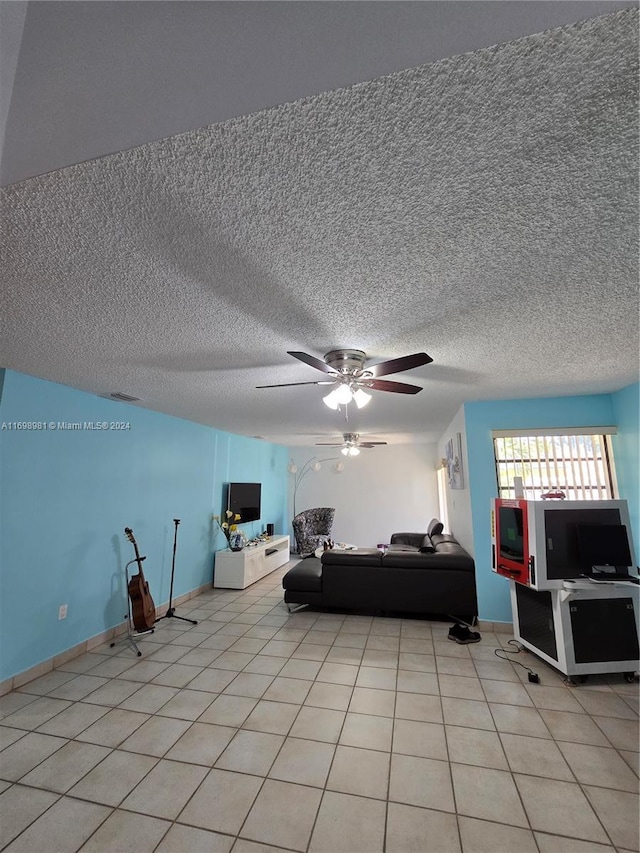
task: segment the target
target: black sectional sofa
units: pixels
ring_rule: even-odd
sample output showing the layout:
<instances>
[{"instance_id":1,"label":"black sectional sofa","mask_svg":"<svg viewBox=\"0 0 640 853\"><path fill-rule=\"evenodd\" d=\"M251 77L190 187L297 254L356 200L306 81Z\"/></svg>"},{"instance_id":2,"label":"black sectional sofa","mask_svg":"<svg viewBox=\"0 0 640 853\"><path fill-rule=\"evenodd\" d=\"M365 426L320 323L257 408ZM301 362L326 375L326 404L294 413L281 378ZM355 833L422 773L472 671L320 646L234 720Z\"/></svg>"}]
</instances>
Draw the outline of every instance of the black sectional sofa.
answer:
<instances>
[{"instance_id":1,"label":"black sectional sofa","mask_svg":"<svg viewBox=\"0 0 640 853\"><path fill-rule=\"evenodd\" d=\"M439 527L431 522L431 533L399 533L393 535L388 550L383 555L378 549L362 548L355 550L327 550L321 558L311 557L302 560L283 576L284 600L291 605L305 604L320 607L443 615L471 621L477 616L477 603L474 561L452 535L434 532Z\"/></svg>"}]
</instances>

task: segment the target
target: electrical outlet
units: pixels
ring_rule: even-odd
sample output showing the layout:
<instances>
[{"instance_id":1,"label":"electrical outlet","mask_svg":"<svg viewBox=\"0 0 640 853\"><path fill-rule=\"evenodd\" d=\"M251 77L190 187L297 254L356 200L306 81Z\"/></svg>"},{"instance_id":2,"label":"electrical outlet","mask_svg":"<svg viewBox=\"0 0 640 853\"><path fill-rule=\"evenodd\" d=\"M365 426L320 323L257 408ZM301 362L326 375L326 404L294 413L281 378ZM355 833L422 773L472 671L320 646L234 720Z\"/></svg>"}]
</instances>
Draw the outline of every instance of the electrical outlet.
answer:
<instances>
[{"instance_id":1,"label":"electrical outlet","mask_svg":"<svg viewBox=\"0 0 640 853\"><path fill-rule=\"evenodd\" d=\"M68 604L64 604L59 607L58 619L61 620L65 619L67 616Z\"/></svg>"}]
</instances>

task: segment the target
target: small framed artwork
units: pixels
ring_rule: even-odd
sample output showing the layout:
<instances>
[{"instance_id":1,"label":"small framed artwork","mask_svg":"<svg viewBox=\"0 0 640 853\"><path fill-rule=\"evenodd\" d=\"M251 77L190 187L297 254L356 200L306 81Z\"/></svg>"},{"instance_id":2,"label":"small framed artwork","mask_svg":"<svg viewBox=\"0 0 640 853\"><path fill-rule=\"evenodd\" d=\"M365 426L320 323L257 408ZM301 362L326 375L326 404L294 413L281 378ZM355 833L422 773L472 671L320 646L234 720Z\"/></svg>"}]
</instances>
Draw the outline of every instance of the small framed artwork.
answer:
<instances>
[{"instance_id":1,"label":"small framed artwork","mask_svg":"<svg viewBox=\"0 0 640 853\"><path fill-rule=\"evenodd\" d=\"M464 482L462 462L462 445L461 434L457 433L455 436L448 440L445 446L445 455L447 466L447 472L450 488L455 489L464 489Z\"/></svg>"}]
</instances>

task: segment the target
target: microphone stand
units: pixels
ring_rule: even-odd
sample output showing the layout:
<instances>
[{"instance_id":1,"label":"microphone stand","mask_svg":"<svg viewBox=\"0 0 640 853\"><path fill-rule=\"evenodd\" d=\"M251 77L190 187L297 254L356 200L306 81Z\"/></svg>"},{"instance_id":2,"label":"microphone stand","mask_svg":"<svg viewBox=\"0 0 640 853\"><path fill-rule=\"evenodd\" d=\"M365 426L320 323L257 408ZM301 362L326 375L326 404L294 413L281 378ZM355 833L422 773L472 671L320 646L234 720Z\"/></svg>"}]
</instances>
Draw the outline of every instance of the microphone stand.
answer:
<instances>
[{"instance_id":1,"label":"microphone stand","mask_svg":"<svg viewBox=\"0 0 640 853\"><path fill-rule=\"evenodd\" d=\"M175 609L172 605L173 595L173 589L175 566L175 561L177 542L177 532L180 519L173 519L175 527L174 536L173 553L171 574L170 591L169 607L165 615L155 620L156 623L167 618L176 618L190 623L196 625L198 621L175 615Z\"/></svg>"}]
</instances>

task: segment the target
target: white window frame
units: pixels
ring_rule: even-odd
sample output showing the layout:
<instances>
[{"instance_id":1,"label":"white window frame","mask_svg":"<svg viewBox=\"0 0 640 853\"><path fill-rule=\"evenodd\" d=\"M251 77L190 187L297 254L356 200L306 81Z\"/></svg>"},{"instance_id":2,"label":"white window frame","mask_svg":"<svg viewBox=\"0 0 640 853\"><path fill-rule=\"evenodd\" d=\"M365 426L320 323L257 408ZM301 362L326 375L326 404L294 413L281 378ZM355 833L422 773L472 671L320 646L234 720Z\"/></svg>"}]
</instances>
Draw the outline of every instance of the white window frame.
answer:
<instances>
[{"instance_id":1,"label":"white window frame","mask_svg":"<svg viewBox=\"0 0 640 853\"><path fill-rule=\"evenodd\" d=\"M530 500L540 499L547 492L559 490L570 500L592 500L613 499L617 497L617 491L611 435L617 432L614 426L577 428L498 430L492 432L498 496L504 498L516 498L514 477L522 477L523 497ZM513 439L509 443L503 439Z\"/></svg>"}]
</instances>

